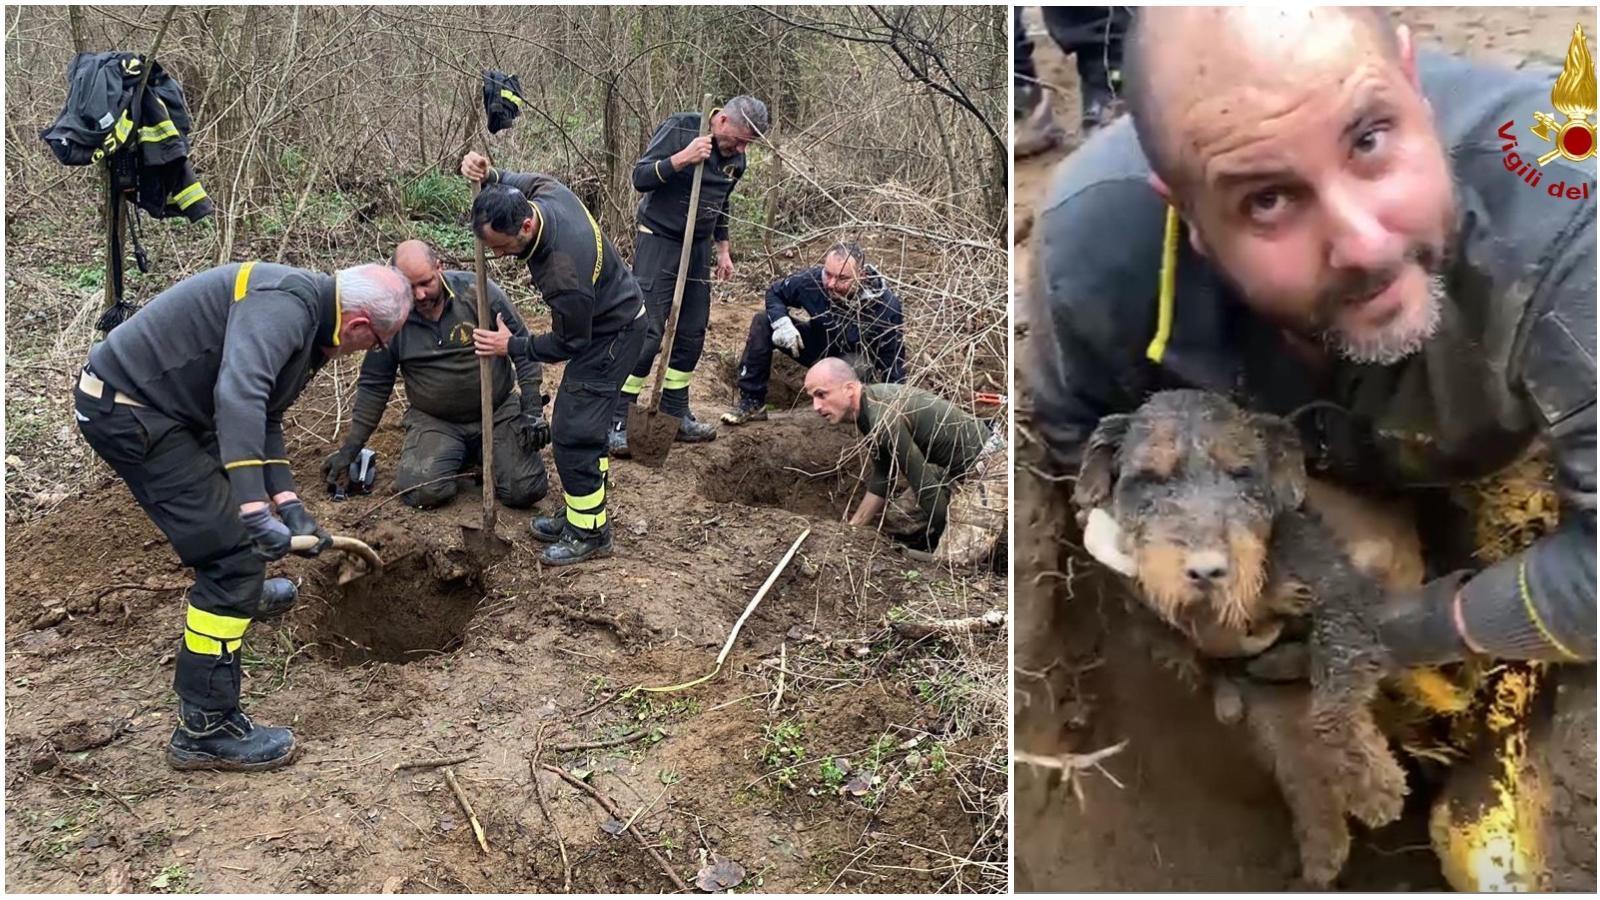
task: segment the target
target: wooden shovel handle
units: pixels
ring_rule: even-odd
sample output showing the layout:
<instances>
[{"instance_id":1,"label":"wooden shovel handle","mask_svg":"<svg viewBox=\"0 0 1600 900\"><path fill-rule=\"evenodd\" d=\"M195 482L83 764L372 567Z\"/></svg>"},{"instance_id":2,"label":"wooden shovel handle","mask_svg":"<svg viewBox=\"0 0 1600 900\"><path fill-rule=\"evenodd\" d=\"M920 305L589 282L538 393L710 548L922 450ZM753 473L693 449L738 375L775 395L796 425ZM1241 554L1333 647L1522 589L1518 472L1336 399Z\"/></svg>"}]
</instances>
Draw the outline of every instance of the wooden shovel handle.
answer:
<instances>
[{"instance_id":1,"label":"wooden shovel handle","mask_svg":"<svg viewBox=\"0 0 1600 900\"><path fill-rule=\"evenodd\" d=\"M479 356L481 423L481 468L483 488L482 528L486 532L493 532L497 516L493 469L493 451L494 413L492 391L493 380L492 357ZM481 329L493 330L498 327L491 317L488 299L485 244L473 227L475 242L475 288L478 324ZM473 182L473 197L475 200L482 188L482 182Z\"/></svg>"},{"instance_id":2,"label":"wooden shovel handle","mask_svg":"<svg viewBox=\"0 0 1600 900\"><path fill-rule=\"evenodd\" d=\"M681 304L686 284L693 244L699 198L705 162L696 164L693 178L672 304L659 352L649 409L658 409L664 383L664 379L675 337ZM703 113L700 121L699 136L703 137L709 133L714 107L713 94L704 94L702 102Z\"/></svg>"},{"instance_id":3,"label":"wooden shovel handle","mask_svg":"<svg viewBox=\"0 0 1600 900\"><path fill-rule=\"evenodd\" d=\"M335 534L332 538L331 548L359 556L368 563L372 571L376 571L382 567L382 560L368 544L358 539ZM290 546L291 550L302 551L314 547L319 539L313 535L298 535L291 538Z\"/></svg>"}]
</instances>

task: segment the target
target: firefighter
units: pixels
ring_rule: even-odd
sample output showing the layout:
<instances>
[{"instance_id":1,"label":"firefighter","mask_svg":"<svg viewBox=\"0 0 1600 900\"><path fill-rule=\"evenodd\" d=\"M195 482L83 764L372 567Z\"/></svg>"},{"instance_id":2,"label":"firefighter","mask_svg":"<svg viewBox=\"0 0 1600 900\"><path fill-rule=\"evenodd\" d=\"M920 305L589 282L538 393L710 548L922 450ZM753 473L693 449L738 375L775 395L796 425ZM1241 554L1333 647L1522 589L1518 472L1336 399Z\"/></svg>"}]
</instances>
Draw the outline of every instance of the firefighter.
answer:
<instances>
[{"instance_id":1,"label":"firefighter","mask_svg":"<svg viewBox=\"0 0 1600 900\"><path fill-rule=\"evenodd\" d=\"M765 403L775 348L806 367L826 357L862 357L863 369L870 369L876 380L897 383L905 382L905 365L902 339L903 319L900 300L889 287L886 279L866 261L861 248L852 242L840 242L824 253L823 263L773 283L767 291L765 308L753 315L738 374L739 399L734 409L722 415L722 422L735 426L766 419ZM791 316L792 309L806 313L806 320L797 324Z\"/></svg>"},{"instance_id":2,"label":"firefighter","mask_svg":"<svg viewBox=\"0 0 1600 900\"><path fill-rule=\"evenodd\" d=\"M403 419L405 434L395 482L403 501L417 508L438 507L455 497L459 480L452 477L481 455L481 414L479 394L479 365L472 335L478 324L474 273L445 269L435 250L422 240L408 240L397 246L392 263L410 282L414 309L399 334L382 349L367 353L361 366L350 436L324 463L323 472L330 489L336 488L382 418L398 372L404 379L409 408ZM495 440L493 466L495 496L510 508L527 508L548 494L548 477L538 449L549 441L541 393L542 367L538 361L526 356L512 363L498 358L492 368ZM487 283L490 312L505 321L514 336L528 337L528 330L506 296L492 280Z\"/></svg>"},{"instance_id":3,"label":"firefighter","mask_svg":"<svg viewBox=\"0 0 1600 900\"><path fill-rule=\"evenodd\" d=\"M565 496L565 515L535 517L530 524L534 538L549 544L541 558L546 565L566 565L611 555L613 545L607 507L607 430L621 383L637 356L644 330L642 297L633 276L582 202L563 184L544 174L504 172L491 167L487 158L470 152L462 160L462 175L485 185L472 205L472 228L496 256L512 256L526 263L531 279L551 311L552 331L530 337L516 337L501 319L493 329L479 327L474 333L476 352L483 356L510 356L513 361L566 362L556 397L550 431L554 458Z\"/></svg>"},{"instance_id":4,"label":"firefighter","mask_svg":"<svg viewBox=\"0 0 1600 900\"><path fill-rule=\"evenodd\" d=\"M251 620L280 615L294 603L297 589L286 578L265 579L266 563L287 555L293 536L314 535L318 543L301 555L315 556L331 542L299 498L285 450L281 421L285 411L327 359L382 346L399 331L411 306L409 285L398 271L382 265L362 265L328 275L276 264L247 262L224 265L192 276L163 292L92 348L74 391L76 422L91 447L121 476L140 505L166 536L184 564L196 570L174 674L179 720L166 749L172 768L262 771L289 764L296 745L291 729L257 725L240 709L241 641Z\"/></svg>"},{"instance_id":5,"label":"firefighter","mask_svg":"<svg viewBox=\"0 0 1600 900\"><path fill-rule=\"evenodd\" d=\"M925 390L901 384L862 384L849 363L832 356L809 368L804 386L814 410L831 424L854 424L871 445L873 466L865 497L847 521L854 526L870 526L884 514L897 474L905 477L927 524L911 539L922 550L936 546L944 530L951 490L976 464L991 439L990 430L975 417Z\"/></svg>"},{"instance_id":6,"label":"firefighter","mask_svg":"<svg viewBox=\"0 0 1600 900\"><path fill-rule=\"evenodd\" d=\"M641 352L624 384L613 420L610 445L613 455L627 457L626 419L629 405L637 402L661 345L677 279L695 165L705 163L688 272L674 341L666 365L661 411L681 418L677 441L706 442L716 438L716 426L698 421L689 410L688 387L703 348L710 311L711 259L715 251L715 276L722 281L734 277L728 229L730 196L747 167L745 148L770 128L767 108L760 100L741 94L713 113L708 135L699 137L700 113L676 113L660 125L633 171L633 185L641 194L633 271L646 299L650 325Z\"/></svg>"}]
</instances>

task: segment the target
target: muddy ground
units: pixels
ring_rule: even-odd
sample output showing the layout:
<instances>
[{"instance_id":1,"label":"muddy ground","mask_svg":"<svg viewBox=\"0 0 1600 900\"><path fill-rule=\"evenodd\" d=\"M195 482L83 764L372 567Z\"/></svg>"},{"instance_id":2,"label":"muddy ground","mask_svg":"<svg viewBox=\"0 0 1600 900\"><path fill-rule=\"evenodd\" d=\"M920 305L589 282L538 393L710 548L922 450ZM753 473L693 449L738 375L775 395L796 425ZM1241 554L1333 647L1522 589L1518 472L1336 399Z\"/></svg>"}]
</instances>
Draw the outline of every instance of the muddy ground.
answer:
<instances>
[{"instance_id":1,"label":"muddy ground","mask_svg":"<svg viewBox=\"0 0 1600 900\"><path fill-rule=\"evenodd\" d=\"M286 427L296 472L313 511L330 531L366 537L388 561L383 576L339 587L335 560L287 560L270 571L301 580L301 602L283 619L255 624L244 642L246 708L265 723L294 725L302 752L293 767L261 775L171 772L161 756L173 724L172 656L182 623L186 571L119 482L89 457L85 489L50 499L48 510L12 524L6 536L6 889L14 891L662 891L673 887L654 860L589 798L531 760L582 773L690 884L711 853L743 866L743 890L895 892L1005 888L1005 633L911 642L894 636L888 622L973 615L1005 607L1005 577L990 573L955 574L902 556L890 542L838 522L861 487L853 431L829 428L803 406L700 446L677 446L664 470L618 460L612 467L616 557L568 569L540 571L525 512L503 511L499 532L513 544L511 555L480 571L464 553L458 525L478 520L481 494L469 480L451 506L426 514L387 501L401 440L397 398L373 442L382 463L378 494L333 504L316 484L340 408L348 411L355 366L347 362L308 389ZM714 417L733 399L733 364L764 282L750 263L745 282L717 290L707 354L692 390L695 410ZM674 685L708 673L731 625L803 529L812 533L745 627L721 677L682 692L624 694L628 687ZM397 763L466 754L455 770L491 847L485 855L439 769L398 769ZM792 401L799 370L780 362L774 402ZM643 735L612 748L562 751L557 746ZM70 423L65 405L49 396L36 402L58 423ZM67 390L65 369L40 376L47 389ZM549 822L536 799L535 777L548 801ZM18 276L47 284L44 267ZM809 247L782 265L805 264Z\"/></svg>"},{"instance_id":2,"label":"muddy ground","mask_svg":"<svg viewBox=\"0 0 1600 900\"><path fill-rule=\"evenodd\" d=\"M1016 747L1033 753L1090 752L1127 740L1126 748L1080 778L1083 802L1039 771L1023 765L1016 773L1017 890L1283 890L1299 868L1289 815L1271 778L1247 751L1243 732L1217 724L1208 695L1190 691L1150 657L1140 624L1131 621L1119 583L1086 572L1091 563L1075 546L1067 488L1029 472L1038 447L1029 440L1026 397L1019 407L1015 596L1017 688ZM1512 66L1534 63L1559 67L1575 22L1593 23L1593 9L1432 8L1399 11L1423 45L1438 45ZM1041 79L1064 89L1052 97L1057 121L1073 135L1067 146L1017 163L1014 191L1018 242L1015 249L1019 390L1026 390L1029 331L1030 228L1035 207L1046 199L1051 174L1078 140L1077 74L1029 11ZM1428 843L1425 803L1414 797L1401 821L1373 833L1354 826L1353 854L1338 887L1355 890L1426 890L1446 887ZM1579 834L1593 835L1591 820Z\"/></svg>"}]
</instances>

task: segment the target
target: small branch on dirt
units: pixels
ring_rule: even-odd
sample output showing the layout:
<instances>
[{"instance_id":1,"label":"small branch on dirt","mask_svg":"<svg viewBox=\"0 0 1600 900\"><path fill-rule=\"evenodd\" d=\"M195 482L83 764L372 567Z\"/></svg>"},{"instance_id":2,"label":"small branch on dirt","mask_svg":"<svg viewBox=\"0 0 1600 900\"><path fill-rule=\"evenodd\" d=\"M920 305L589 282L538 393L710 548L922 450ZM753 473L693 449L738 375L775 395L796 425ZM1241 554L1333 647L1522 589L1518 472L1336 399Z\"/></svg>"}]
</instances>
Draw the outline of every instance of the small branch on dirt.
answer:
<instances>
[{"instance_id":1,"label":"small branch on dirt","mask_svg":"<svg viewBox=\"0 0 1600 900\"><path fill-rule=\"evenodd\" d=\"M623 622L620 617L571 607L553 600L549 605L552 610L563 618L580 623L602 627L612 630L621 639L625 642L629 641L633 633L633 629Z\"/></svg>"},{"instance_id":2,"label":"small branch on dirt","mask_svg":"<svg viewBox=\"0 0 1600 900\"><path fill-rule=\"evenodd\" d=\"M447 766L443 770L445 779L454 794L457 801L467 816L478 844L485 855L490 852L483 829L469 801L455 777L452 769Z\"/></svg>"},{"instance_id":3,"label":"small branch on dirt","mask_svg":"<svg viewBox=\"0 0 1600 900\"><path fill-rule=\"evenodd\" d=\"M553 745L552 749L557 752L603 749L624 745L645 737L651 733L651 729L640 729L621 737L600 741Z\"/></svg>"},{"instance_id":4,"label":"small branch on dirt","mask_svg":"<svg viewBox=\"0 0 1600 900\"><path fill-rule=\"evenodd\" d=\"M1003 627L1006 621L1006 614L998 610L991 610L980 616L920 622L894 622L889 625L898 636L910 639L920 639L932 636L949 636L961 634L972 634L997 630Z\"/></svg>"},{"instance_id":5,"label":"small branch on dirt","mask_svg":"<svg viewBox=\"0 0 1600 900\"><path fill-rule=\"evenodd\" d=\"M456 765L473 758L473 754L463 754L449 757L422 759L397 763L391 767L391 772L410 769L433 768Z\"/></svg>"},{"instance_id":6,"label":"small branch on dirt","mask_svg":"<svg viewBox=\"0 0 1600 900\"><path fill-rule=\"evenodd\" d=\"M548 764L541 764L542 768L555 774L587 794L609 815L619 822L623 821L614 803L596 789L562 769ZM689 888L675 872L672 868L631 824L626 825L625 830L632 834L641 847L646 850L672 882L678 891L689 893Z\"/></svg>"},{"instance_id":7,"label":"small branch on dirt","mask_svg":"<svg viewBox=\"0 0 1600 900\"><path fill-rule=\"evenodd\" d=\"M1124 786L1101 765L1104 760L1122 751L1129 742L1125 739L1118 743L1087 754L1062 753L1054 756L1035 754L1019 751L1014 754L1014 759L1018 763L1061 772L1081 807L1085 806L1085 798L1079 779L1079 773L1092 768L1097 770L1120 789Z\"/></svg>"},{"instance_id":8,"label":"small branch on dirt","mask_svg":"<svg viewBox=\"0 0 1600 900\"><path fill-rule=\"evenodd\" d=\"M604 698L595 702L590 706L570 716L567 721L572 722L589 714L615 701L629 692L615 692Z\"/></svg>"},{"instance_id":9,"label":"small branch on dirt","mask_svg":"<svg viewBox=\"0 0 1600 900\"><path fill-rule=\"evenodd\" d=\"M775 696L770 706L770 710L773 714L777 713L783 698L786 682L787 650L787 641L780 645L779 673Z\"/></svg>"},{"instance_id":10,"label":"small branch on dirt","mask_svg":"<svg viewBox=\"0 0 1600 900\"><path fill-rule=\"evenodd\" d=\"M138 816L132 806L117 793L102 786L96 781L78 773L62 767L57 767L55 773L86 785L88 790L102 794L112 799L133 815Z\"/></svg>"},{"instance_id":11,"label":"small branch on dirt","mask_svg":"<svg viewBox=\"0 0 1600 900\"><path fill-rule=\"evenodd\" d=\"M365 512L352 523L351 528L358 526L386 505L404 494L420 488L443 482L460 478L475 478L480 474L476 471L469 471L453 475L445 476L417 484L395 493L386 498Z\"/></svg>"},{"instance_id":12,"label":"small branch on dirt","mask_svg":"<svg viewBox=\"0 0 1600 900\"><path fill-rule=\"evenodd\" d=\"M531 777L537 801L543 816L555 835L563 867L563 893L571 893L572 872L560 827L550 812L539 781L537 764L543 753L543 734L545 726L542 722L536 734L534 754L529 759Z\"/></svg>"}]
</instances>

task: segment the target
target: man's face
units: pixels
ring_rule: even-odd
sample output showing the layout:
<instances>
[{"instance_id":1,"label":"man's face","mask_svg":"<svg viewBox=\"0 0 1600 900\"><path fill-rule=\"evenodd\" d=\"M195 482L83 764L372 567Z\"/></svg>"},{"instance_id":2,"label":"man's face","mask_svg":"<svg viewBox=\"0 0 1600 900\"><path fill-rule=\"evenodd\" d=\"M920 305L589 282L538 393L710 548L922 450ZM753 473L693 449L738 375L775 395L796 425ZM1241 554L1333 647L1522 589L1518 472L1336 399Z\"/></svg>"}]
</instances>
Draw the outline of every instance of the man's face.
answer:
<instances>
[{"instance_id":1,"label":"man's face","mask_svg":"<svg viewBox=\"0 0 1600 900\"><path fill-rule=\"evenodd\" d=\"M491 254L497 257L509 257L520 256L531 243L534 224L533 219L529 217L523 221L518 231L513 234L503 234L486 225L480 230L479 236Z\"/></svg>"},{"instance_id":2,"label":"man's face","mask_svg":"<svg viewBox=\"0 0 1600 900\"><path fill-rule=\"evenodd\" d=\"M812 399L813 409L828 422L835 425L855 422L856 414L852 382L807 377L805 389Z\"/></svg>"},{"instance_id":3,"label":"man's face","mask_svg":"<svg viewBox=\"0 0 1600 900\"><path fill-rule=\"evenodd\" d=\"M1302 63L1231 79L1210 79L1218 90L1186 106L1167 102L1185 186L1177 190L1197 248L1211 258L1256 312L1292 331L1322 340L1335 352L1357 362L1391 364L1417 351L1436 330L1440 315L1444 264L1454 225L1452 184L1447 162L1404 45L1400 61L1385 54L1370 30L1331 28L1320 45L1307 47Z\"/></svg>"},{"instance_id":4,"label":"man's face","mask_svg":"<svg viewBox=\"0 0 1600 900\"><path fill-rule=\"evenodd\" d=\"M711 133L718 150L725 156L733 156L743 153L757 137L754 131L736 122L725 113L718 113L712 120Z\"/></svg>"},{"instance_id":5,"label":"man's face","mask_svg":"<svg viewBox=\"0 0 1600 900\"><path fill-rule=\"evenodd\" d=\"M442 262L428 263L425 259L421 261L403 260L398 261L397 266L407 279L411 287L413 307L416 311L430 320L437 321L441 316L444 307L443 302L445 297Z\"/></svg>"},{"instance_id":6,"label":"man's face","mask_svg":"<svg viewBox=\"0 0 1600 900\"><path fill-rule=\"evenodd\" d=\"M853 298L856 294L860 273L858 264L847 255L842 253L835 253L827 256L824 261L823 272L823 287L827 294L834 299L841 300Z\"/></svg>"},{"instance_id":7,"label":"man's face","mask_svg":"<svg viewBox=\"0 0 1600 900\"><path fill-rule=\"evenodd\" d=\"M379 331L371 321L363 315L346 318L342 325L339 344L333 355L344 356L385 346L398 334L402 326L398 325L391 329Z\"/></svg>"}]
</instances>

